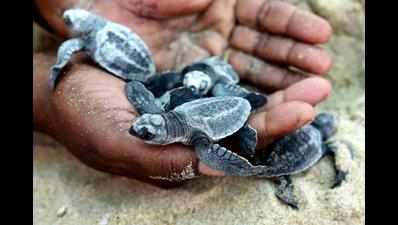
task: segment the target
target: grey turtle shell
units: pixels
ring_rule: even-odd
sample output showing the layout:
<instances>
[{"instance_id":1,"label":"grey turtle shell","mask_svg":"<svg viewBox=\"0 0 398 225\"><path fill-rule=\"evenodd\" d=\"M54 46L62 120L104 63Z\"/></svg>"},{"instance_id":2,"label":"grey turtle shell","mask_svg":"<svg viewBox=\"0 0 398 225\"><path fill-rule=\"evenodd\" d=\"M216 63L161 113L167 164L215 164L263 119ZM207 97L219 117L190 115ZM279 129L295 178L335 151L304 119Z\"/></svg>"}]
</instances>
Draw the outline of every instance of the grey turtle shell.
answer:
<instances>
[{"instance_id":1,"label":"grey turtle shell","mask_svg":"<svg viewBox=\"0 0 398 225\"><path fill-rule=\"evenodd\" d=\"M97 63L112 73L126 80L136 80L144 82L150 77L155 74L156 69L150 51L143 40L136 34L124 26L108 21L105 26L97 31L94 40L95 48L93 53L93 57Z\"/></svg>"},{"instance_id":2,"label":"grey turtle shell","mask_svg":"<svg viewBox=\"0 0 398 225\"><path fill-rule=\"evenodd\" d=\"M268 174L272 174L272 176L279 176L299 173L311 167L322 158L323 154L322 145L323 143L321 134L318 129L311 125L307 125L280 139L269 146L269 152L262 156L262 164L269 167Z\"/></svg>"},{"instance_id":3,"label":"grey turtle shell","mask_svg":"<svg viewBox=\"0 0 398 225\"><path fill-rule=\"evenodd\" d=\"M199 61L193 63L193 64L186 68L186 69L183 73L196 68L204 67L203 70L210 74L211 78L216 80L216 82L220 82L232 84L237 84L240 80L239 76L235 71L231 65L227 63L219 56L212 56L214 57L209 57Z\"/></svg>"},{"instance_id":4,"label":"grey turtle shell","mask_svg":"<svg viewBox=\"0 0 398 225\"><path fill-rule=\"evenodd\" d=\"M213 141L217 141L234 133L244 126L250 114L251 108L250 103L245 99L238 97L222 96L224 97L214 97L204 98L185 103L175 108L174 111L183 115L185 118L188 125L193 128L204 132Z\"/></svg>"}]
</instances>

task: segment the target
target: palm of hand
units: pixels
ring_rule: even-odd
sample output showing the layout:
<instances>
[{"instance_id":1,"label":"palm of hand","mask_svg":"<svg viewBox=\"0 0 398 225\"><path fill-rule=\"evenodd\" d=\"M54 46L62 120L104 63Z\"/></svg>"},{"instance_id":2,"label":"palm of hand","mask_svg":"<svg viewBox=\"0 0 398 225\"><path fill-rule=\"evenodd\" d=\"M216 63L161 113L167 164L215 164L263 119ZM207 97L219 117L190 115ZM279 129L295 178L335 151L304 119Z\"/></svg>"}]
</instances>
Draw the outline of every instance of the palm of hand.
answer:
<instances>
[{"instance_id":1,"label":"palm of hand","mask_svg":"<svg viewBox=\"0 0 398 225\"><path fill-rule=\"evenodd\" d=\"M127 26L140 35L149 46L157 65L158 70L166 70L173 69L178 65L180 66L210 55L220 55L227 46L227 40L232 30L234 24L233 9L234 1L216 1L219 3L212 3L208 0L202 1L196 1L198 4L186 1L177 5L172 5L165 7L163 3L167 1L159 1L157 5L155 1L136 1L121 0L117 1L101 1L94 7L98 13L111 20ZM223 8L223 15L215 11L220 8Z\"/></svg>"}]
</instances>

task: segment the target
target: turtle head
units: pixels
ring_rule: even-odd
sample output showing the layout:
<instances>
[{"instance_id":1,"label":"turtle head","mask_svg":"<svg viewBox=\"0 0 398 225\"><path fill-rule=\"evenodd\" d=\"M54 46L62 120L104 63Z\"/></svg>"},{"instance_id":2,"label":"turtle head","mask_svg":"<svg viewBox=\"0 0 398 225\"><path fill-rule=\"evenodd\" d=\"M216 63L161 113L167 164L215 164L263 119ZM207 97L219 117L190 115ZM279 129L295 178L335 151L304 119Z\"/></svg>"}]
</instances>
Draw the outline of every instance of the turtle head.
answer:
<instances>
[{"instance_id":1,"label":"turtle head","mask_svg":"<svg viewBox=\"0 0 398 225\"><path fill-rule=\"evenodd\" d=\"M319 113L311 124L312 125L318 129L319 129L321 133L324 140L328 139L329 138L337 132L337 122L335 116L329 113Z\"/></svg>"},{"instance_id":2,"label":"turtle head","mask_svg":"<svg viewBox=\"0 0 398 225\"><path fill-rule=\"evenodd\" d=\"M81 34L91 32L94 27L95 23L99 18L99 17L85 10L81 9L69 9L65 11L63 15L63 19L65 23L72 32L77 34Z\"/></svg>"},{"instance_id":3,"label":"turtle head","mask_svg":"<svg viewBox=\"0 0 398 225\"><path fill-rule=\"evenodd\" d=\"M193 71L186 74L185 75L183 81L183 85L194 90L196 94L205 95L209 91L212 86L212 82L210 77L206 73L199 71Z\"/></svg>"},{"instance_id":4,"label":"turtle head","mask_svg":"<svg viewBox=\"0 0 398 225\"><path fill-rule=\"evenodd\" d=\"M130 134L144 140L146 143L157 144L167 144L167 132L165 119L161 115L157 114L144 114L136 120L133 124L129 131Z\"/></svg>"}]
</instances>

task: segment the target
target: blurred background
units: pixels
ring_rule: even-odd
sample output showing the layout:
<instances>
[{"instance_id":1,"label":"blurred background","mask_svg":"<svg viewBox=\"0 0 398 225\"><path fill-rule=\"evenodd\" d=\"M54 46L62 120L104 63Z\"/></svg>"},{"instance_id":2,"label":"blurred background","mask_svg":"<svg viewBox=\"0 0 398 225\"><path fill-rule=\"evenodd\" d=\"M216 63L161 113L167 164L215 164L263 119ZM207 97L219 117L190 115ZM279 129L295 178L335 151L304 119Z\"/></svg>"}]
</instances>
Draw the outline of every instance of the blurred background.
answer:
<instances>
[{"instance_id":1,"label":"blurred background","mask_svg":"<svg viewBox=\"0 0 398 225\"><path fill-rule=\"evenodd\" d=\"M345 185L336 189L329 189L334 177L331 160L324 160L307 172L293 177L301 209L294 211L279 203L274 194L274 184L266 180L251 178L202 178L190 181L182 187L174 190L164 190L136 181L99 172L85 166L68 153L66 149L47 136L34 132L34 172L33 176L34 206L33 214L34 224L160 224L313 224L321 225L326 224L364 224L364 193L365 129L364 125L365 113L365 39L365 0L288 0L288 2L315 13L329 21L333 28L334 34L329 43L325 46L334 59L334 66L326 77L333 82L333 94L318 107L318 111L330 111L336 113L340 119L338 138L353 150L354 161L347 164L351 172ZM39 27L33 23L33 35L34 51L45 49L54 44L55 40Z\"/></svg>"}]
</instances>

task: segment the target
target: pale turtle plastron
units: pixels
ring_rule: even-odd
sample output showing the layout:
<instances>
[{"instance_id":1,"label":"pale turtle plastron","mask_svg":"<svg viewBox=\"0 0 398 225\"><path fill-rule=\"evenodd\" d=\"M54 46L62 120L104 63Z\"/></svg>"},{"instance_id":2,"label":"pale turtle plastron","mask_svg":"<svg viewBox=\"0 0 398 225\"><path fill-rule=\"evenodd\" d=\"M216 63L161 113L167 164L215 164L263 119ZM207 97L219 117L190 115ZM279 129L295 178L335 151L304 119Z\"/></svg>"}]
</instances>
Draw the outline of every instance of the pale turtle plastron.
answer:
<instances>
[{"instance_id":1,"label":"pale turtle plastron","mask_svg":"<svg viewBox=\"0 0 398 225\"><path fill-rule=\"evenodd\" d=\"M277 140L265 149L258 157L255 165L259 164L267 167L267 169L261 172L256 176L273 178L279 185L276 192L276 196L283 202L294 208L298 209L298 203L293 193L294 187L289 176L295 174L302 172L313 166L326 155L330 155L335 156L338 152L334 144L328 139L338 130L334 116L328 113L319 113L313 122L297 130L291 134L283 137ZM348 172L340 169L335 165L336 174L333 188L340 186L342 182L345 178Z\"/></svg>"},{"instance_id":2,"label":"pale turtle plastron","mask_svg":"<svg viewBox=\"0 0 398 225\"><path fill-rule=\"evenodd\" d=\"M64 12L63 19L65 23L73 34L74 38L66 41L61 45L58 51L57 60L56 64L51 69L49 85L54 89L59 79L62 68L66 65L71 58L73 54L80 51L84 52L99 65L115 76L124 80L138 80L144 82L150 77L154 75L156 71L154 63L149 49L141 38L135 33L126 27L112 22L85 10L79 9L69 9Z\"/></svg>"}]
</instances>

